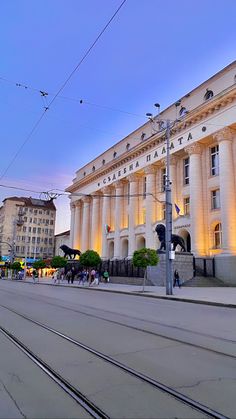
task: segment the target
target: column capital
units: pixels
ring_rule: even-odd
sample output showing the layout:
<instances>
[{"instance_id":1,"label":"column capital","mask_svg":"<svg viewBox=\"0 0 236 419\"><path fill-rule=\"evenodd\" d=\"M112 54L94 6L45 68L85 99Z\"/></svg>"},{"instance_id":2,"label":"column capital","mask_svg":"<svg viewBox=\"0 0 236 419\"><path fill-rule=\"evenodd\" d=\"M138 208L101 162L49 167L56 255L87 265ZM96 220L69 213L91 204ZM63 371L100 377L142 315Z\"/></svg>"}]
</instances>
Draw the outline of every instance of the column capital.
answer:
<instances>
[{"instance_id":1,"label":"column capital","mask_svg":"<svg viewBox=\"0 0 236 419\"><path fill-rule=\"evenodd\" d=\"M111 185L114 186L115 189L122 188L124 186L125 182L122 180L118 180Z\"/></svg>"},{"instance_id":2,"label":"column capital","mask_svg":"<svg viewBox=\"0 0 236 419\"><path fill-rule=\"evenodd\" d=\"M70 204L70 208L71 210L75 210L76 204L75 206L75 202L71 202Z\"/></svg>"},{"instance_id":3,"label":"column capital","mask_svg":"<svg viewBox=\"0 0 236 419\"><path fill-rule=\"evenodd\" d=\"M202 150L202 145L197 142L192 144L184 148L184 151L190 156L196 154L201 154Z\"/></svg>"},{"instance_id":4,"label":"column capital","mask_svg":"<svg viewBox=\"0 0 236 419\"><path fill-rule=\"evenodd\" d=\"M90 196L86 196L82 197L81 201L82 200L84 204L87 204L91 202L91 200Z\"/></svg>"},{"instance_id":5,"label":"column capital","mask_svg":"<svg viewBox=\"0 0 236 419\"><path fill-rule=\"evenodd\" d=\"M226 127L218 131L214 134L213 135L213 139L219 143L222 141L226 141L224 140L231 141L232 139L232 130L228 127Z\"/></svg>"},{"instance_id":6,"label":"column capital","mask_svg":"<svg viewBox=\"0 0 236 419\"><path fill-rule=\"evenodd\" d=\"M111 187L109 186L104 186L104 187L100 189L102 190L100 190L103 195L106 194L104 195L111 193Z\"/></svg>"},{"instance_id":7,"label":"column capital","mask_svg":"<svg viewBox=\"0 0 236 419\"><path fill-rule=\"evenodd\" d=\"M82 202L80 198L79 200L78 200L74 202L74 206L77 208L81 207Z\"/></svg>"},{"instance_id":8,"label":"column capital","mask_svg":"<svg viewBox=\"0 0 236 419\"><path fill-rule=\"evenodd\" d=\"M144 169L144 171L145 175L154 174L156 173L157 167L152 165L149 166Z\"/></svg>"},{"instance_id":9,"label":"column capital","mask_svg":"<svg viewBox=\"0 0 236 419\"><path fill-rule=\"evenodd\" d=\"M91 197L93 201L96 200L97 200L102 197L102 195L101 191L96 191L95 193L94 191L91 195Z\"/></svg>"},{"instance_id":10,"label":"column capital","mask_svg":"<svg viewBox=\"0 0 236 419\"><path fill-rule=\"evenodd\" d=\"M129 177L128 175L126 179L130 182L135 182L139 180L141 176L141 175L137 173L132 173L134 174L130 174Z\"/></svg>"}]
</instances>

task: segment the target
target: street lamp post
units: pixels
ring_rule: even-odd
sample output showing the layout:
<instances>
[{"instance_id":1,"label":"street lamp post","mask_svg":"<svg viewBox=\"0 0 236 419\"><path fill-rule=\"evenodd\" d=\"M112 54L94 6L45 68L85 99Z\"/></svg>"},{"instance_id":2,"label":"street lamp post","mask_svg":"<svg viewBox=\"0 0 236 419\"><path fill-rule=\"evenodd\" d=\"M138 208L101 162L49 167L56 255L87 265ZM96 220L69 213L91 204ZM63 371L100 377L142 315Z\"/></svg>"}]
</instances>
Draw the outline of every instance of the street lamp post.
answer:
<instances>
[{"instance_id":1,"label":"street lamp post","mask_svg":"<svg viewBox=\"0 0 236 419\"><path fill-rule=\"evenodd\" d=\"M170 122L171 121L167 120L166 133L166 171L165 194L165 203L166 207L165 210L166 232L165 242L166 250L166 295L173 295L172 268L172 246L171 242L172 230L172 197L171 192L170 169Z\"/></svg>"},{"instance_id":2,"label":"street lamp post","mask_svg":"<svg viewBox=\"0 0 236 419\"><path fill-rule=\"evenodd\" d=\"M173 259L171 238L172 236L172 196L171 191L170 168L170 130L175 124L178 120L172 122L167 119L158 118L156 122L160 124L161 123L166 123L165 131L166 137L166 166L165 189L165 220L166 226L165 241L166 263L166 295L173 295L173 286L172 263L172 259ZM150 120L153 124L155 121L151 113L147 113L146 115ZM158 108L161 106L158 103L154 105ZM160 133L160 129L155 131Z\"/></svg>"}]
</instances>

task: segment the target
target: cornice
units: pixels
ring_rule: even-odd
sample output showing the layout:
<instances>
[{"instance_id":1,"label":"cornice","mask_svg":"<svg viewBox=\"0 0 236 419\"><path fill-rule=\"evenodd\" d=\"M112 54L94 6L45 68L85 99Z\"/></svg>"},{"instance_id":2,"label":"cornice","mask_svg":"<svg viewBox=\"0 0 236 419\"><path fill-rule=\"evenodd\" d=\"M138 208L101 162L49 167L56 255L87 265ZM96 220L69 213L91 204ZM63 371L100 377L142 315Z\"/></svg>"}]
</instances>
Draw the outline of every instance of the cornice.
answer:
<instances>
[{"instance_id":1,"label":"cornice","mask_svg":"<svg viewBox=\"0 0 236 419\"><path fill-rule=\"evenodd\" d=\"M111 172L155 147L165 141L165 132L160 132L151 136L139 144L115 159L114 161L108 162L103 166L92 173L77 181L66 189L67 192L73 192L79 188L87 185L103 176ZM208 117L214 114L236 100L236 87L234 84L216 96L198 106L198 107L189 112L190 113L181 120L176 127L172 128L170 137L177 135Z\"/></svg>"}]
</instances>

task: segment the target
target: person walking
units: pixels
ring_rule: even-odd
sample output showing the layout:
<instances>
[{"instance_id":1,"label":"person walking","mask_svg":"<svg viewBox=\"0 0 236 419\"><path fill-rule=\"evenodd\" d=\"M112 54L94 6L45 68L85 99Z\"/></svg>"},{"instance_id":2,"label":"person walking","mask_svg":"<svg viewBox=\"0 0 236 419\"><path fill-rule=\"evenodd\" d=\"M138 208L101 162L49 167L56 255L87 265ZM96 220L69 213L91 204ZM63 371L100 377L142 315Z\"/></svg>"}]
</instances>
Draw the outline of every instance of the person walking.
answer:
<instances>
[{"instance_id":1,"label":"person walking","mask_svg":"<svg viewBox=\"0 0 236 419\"><path fill-rule=\"evenodd\" d=\"M180 281L179 272L178 274L177 268L174 272L174 280L173 287L177 286L176 285L177 282L178 287L181 288Z\"/></svg>"},{"instance_id":2,"label":"person walking","mask_svg":"<svg viewBox=\"0 0 236 419\"><path fill-rule=\"evenodd\" d=\"M32 274L33 278L33 282L36 283L38 279L38 273L36 269L34 269Z\"/></svg>"},{"instance_id":3,"label":"person walking","mask_svg":"<svg viewBox=\"0 0 236 419\"><path fill-rule=\"evenodd\" d=\"M105 283L109 283L109 274L107 270L105 270L103 274L103 276Z\"/></svg>"},{"instance_id":4,"label":"person walking","mask_svg":"<svg viewBox=\"0 0 236 419\"><path fill-rule=\"evenodd\" d=\"M69 270L66 275L66 276L68 283L69 285L71 280L72 282L72 274L71 270Z\"/></svg>"}]
</instances>

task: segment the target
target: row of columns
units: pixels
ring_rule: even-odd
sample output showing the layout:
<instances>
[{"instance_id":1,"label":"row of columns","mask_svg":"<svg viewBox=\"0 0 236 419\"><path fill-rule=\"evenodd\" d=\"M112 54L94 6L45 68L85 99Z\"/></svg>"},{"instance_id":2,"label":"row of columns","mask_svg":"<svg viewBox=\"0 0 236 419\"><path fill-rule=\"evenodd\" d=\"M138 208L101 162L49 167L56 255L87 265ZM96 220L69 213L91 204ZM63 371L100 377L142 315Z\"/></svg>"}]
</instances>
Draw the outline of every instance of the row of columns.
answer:
<instances>
[{"instance_id":1,"label":"row of columns","mask_svg":"<svg viewBox=\"0 0 236 419\"><path fill-rule=\"evenodd\" d=\"M105 187L91 197L85 197L71 205L71 247L78 248L83 251L87 250L89 247L99 252L104 259L108 256L106 224L110 225L111 191L111 187ZM234 176L232 146L232 135L228 128L215 133L214 138L219 144L219 174L221 205L221 216L223 243L223 252L234 252L236 248L235 244L236 230L235 181ZM185 152L189 155L189 185L190 205L191 239L192 252L196 255L206 255L205 231L207 231L204 213L204 201L202 159L202 146L198 143L194 143L185 148ZM150 166L144 169L146 180L146 218L145 229L146 247L154 248L153 224L156 220L155 207L155 192L156 166ZM129 175L126 179L130 184L129 192L132 197L129 200L128 244L129 242L128 256L131 257L136 247L135 229L138 223L138 182L141 175L136 173ZM120 231L122 224L123 210L124 181L117 181L111 185L115 187L114 232L114 258L121 258L121 248ZM176 157L171 155L170 164L170 177L172 184L172 203L177 202L176 191Z\"/></svg>"}]
</instances>

